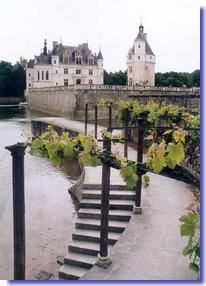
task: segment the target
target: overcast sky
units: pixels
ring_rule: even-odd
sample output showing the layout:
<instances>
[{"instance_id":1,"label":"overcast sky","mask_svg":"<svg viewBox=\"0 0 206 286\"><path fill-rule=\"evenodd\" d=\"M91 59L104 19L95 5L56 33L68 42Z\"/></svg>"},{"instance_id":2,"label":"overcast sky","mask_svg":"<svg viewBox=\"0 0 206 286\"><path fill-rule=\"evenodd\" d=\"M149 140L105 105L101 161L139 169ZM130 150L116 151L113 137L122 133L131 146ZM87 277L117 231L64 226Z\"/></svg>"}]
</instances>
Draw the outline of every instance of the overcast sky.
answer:
<instances>
[{"instance_id":1,"label":"overcast sky","mask_svg":"<svg viewBox=\"0 0 206 286\"><path fill-rule=\"evenodd\" d=\"M52 41L62 39L62 43L66 45L76 45L88 41L89 47L94 52L98 52L100 45L104 59L104 66L107 71L126 70L126 57L129 49L138 33L139 26L141 19L145 30L148 36L148 41L156 57L156 71L162 72L171 71L186 71L190 72L199 68L200 44L200 10L201 0L84 0L2 0L0 4L0 60L5 60L14 63L22 56L27 59L33 58L35 54L38 55L43 46L43 41L46 37L48 44L48 48L51 48Z\"/></svg>"}]
</instances>

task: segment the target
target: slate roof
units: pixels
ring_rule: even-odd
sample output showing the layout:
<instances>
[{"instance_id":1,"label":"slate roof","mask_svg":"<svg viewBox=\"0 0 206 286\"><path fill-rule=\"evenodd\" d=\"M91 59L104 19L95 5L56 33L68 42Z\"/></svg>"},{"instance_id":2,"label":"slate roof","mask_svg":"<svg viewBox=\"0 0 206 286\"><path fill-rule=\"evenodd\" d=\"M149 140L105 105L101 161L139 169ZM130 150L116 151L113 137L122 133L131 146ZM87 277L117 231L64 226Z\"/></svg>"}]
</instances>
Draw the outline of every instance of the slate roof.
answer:
<instances>
[{"instance_id":1,"label":"slate roof","mask_svg":"<svg viewBox=\"0 0 206 286\"><path fill-rule=\"evenodd\" d=\"M38 56L36 56L37 64L42 64L40 65L44 64L42 65L46 64L45 65L51 64L51 53L49 53L46 55L43 53L42 53Z\"/></svg>"},{"instance_id":2,"label":"slate roof","mask_svg":"<svg viewBox=\"0 0 206 286\"><path fill-rule=\"evenodd\" d=\"M153 53L151 48L148 43L147 40L144 35L140 30L135 40L141 40L145 42L145 47L147 56L148 55L153 55L154 57L154 53Z\"/></svg>"},{"instance_id":3,"label":"slate roof","mask_svg":"<svg viewBox=\"0 0 206 286\"><path fill-rule=\"evenodd\" d=\"M101 51L101 49L98 54L97 60L98 59L102 59L103 61L103 57Z\"/></svg>"},{"instance_id":4,"label":"slate roof","mask_svg":"<svg viewBox=\"0 0 206 286\"><path fill-rule=\"evenodd\" d=\"M32 59L30 59L27 64L27 68L34 68L34 60Z\"/></svg>"},{"instance_id":5,"label":"slate roof","mask_svg":"<svg viewBox=\"0 0 206 286\"><path fill-rule=\"evenodd\" d=\"M47 65L51 64L51 59L53 55L58 55L60 63L64 63L63 62L64 57L68 57L69 61L69 64L74 63L75 63L75 56L78 52L82 59L82 64L88 64L89 58L92 58L94 61L94 65L98 64L97 63L97 59L103 59L103 57L101 51L99 53L97 58L96 53L92 55L92 51L88 48L88 44L87 43L83 43L77 46L65 46L60 43L58 45L58 42L54 48L53 48L51 52L50 51L46 51L46 55L43 51L39 56L35 56L35 60L31 59L27 64L27 68L34 68L35 61L37 65Z\"/></svg>"},{"instance_id":6,"label":"slate roof","mask_svg":"<svg viewBox=\"0 0 206 286\"><path fill-rule=\"evenodd\" d=\"M57 44L52 50L51 53L49 53L46 55L43 53L36 57L37 61L37 64L51 64L51 56L54 55L58 55L59 57L60 63L63 63L63 57L66 56L69 58L69 63L74 63L75 61L75 55L78 51L82 58L82 64L88 64L88 57L91 55L94 60L94 64L97 64L97 60L96 53L94 56L91 51L88 47L88 44L86 43L81 44L78 46L65 46L60 43L61 44ZM102 57L102 54L100 54L100 57Z\"/></svg>"}]
</instances>

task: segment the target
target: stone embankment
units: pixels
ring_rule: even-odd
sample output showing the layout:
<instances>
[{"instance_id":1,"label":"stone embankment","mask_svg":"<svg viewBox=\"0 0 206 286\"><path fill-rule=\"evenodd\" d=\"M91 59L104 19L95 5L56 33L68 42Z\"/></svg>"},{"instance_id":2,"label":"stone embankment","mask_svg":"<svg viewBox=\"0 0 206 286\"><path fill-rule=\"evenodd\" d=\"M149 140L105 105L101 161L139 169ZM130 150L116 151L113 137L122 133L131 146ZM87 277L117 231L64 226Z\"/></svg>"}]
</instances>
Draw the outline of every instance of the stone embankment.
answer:
<instances>
[{"instance_id":1,"label":"stone embankment","mask_svg":"<svg viewBox=\"0 0 206 286\"><path fill-rule=\"evenodd\" d=\"M25 93L29 108L57 116L67 116L71 119L80 120L84 120L85 108L85 104L88 103L90 108L88 114L90 119L94 118L94 105L101 98L118 100L121 99L125 100L128 99L135 99L143 103L150 101L154 101L158 103L166 102L183 106L189 109L195 108L196 110L200 105L200 92L198 88L180 88L158 87L149 87L127 86L118 86L96 85L92 86L86 85L79 86L57 87L33 89L29 89ZM98 115L99 119L104 120L109 117L107 111L105 110L100 110ZM115 118L116 113L112 114Z\"/></svg>"}]
</instances>

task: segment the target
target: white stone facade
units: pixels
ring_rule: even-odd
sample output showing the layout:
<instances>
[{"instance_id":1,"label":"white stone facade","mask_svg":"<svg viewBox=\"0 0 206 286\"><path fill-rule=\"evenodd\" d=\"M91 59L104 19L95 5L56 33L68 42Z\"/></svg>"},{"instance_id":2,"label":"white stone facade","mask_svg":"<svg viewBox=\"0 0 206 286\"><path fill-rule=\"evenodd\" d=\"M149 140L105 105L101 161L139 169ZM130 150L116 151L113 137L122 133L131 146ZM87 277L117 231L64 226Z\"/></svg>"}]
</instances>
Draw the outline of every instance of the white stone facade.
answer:
<instances>
[{"instance_id":1,"label":"white stone facade","mask_svg":"<svg viewBox=\"0 0 206 286\"><path fill-rule=\"evenodd\" d=\"M82 84L85 85L90 85L103 84L103 77L104 73L103 66L103 58L100 50L98 56L92 53L88 48L88 44L84 43L77 47L69 46L63 46L61 43L53 42L53 48L51 52L49 50L47 53L47 44L45 39L43 54L41 52L40 56L35 56L35 60L30 60L27 65L26 74L27 89L34 88L40 88L57 86L78 85Z\"/></svg>"},{"instance_id":2,"label":"white stone facade","mask_svg":"<svg viewBox=\"0 0 206 286\"><path fill-rule=\"evenodd\" d=\"M139 27L139 32L137 38L135 39L133 47L129 50L127 58L127 67L128 85L147 86L154 86L155 84L155 56L152 51L147 41L147 34L144 33L144 28L141 23Z\"/></svg>"}]
</instances>

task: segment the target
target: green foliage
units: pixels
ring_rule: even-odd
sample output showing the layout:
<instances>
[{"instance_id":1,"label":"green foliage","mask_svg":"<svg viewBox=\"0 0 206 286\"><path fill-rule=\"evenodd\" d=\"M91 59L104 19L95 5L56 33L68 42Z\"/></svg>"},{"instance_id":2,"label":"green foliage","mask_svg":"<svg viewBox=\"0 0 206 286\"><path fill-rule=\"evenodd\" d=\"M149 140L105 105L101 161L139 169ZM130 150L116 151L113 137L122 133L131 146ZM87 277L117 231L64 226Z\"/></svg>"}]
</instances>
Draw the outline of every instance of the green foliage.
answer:
<instances>
[{"instance_id":1,"label":"green foliage","mask_svg":"<svg viewBox=\"0 0 206 286\"><path fill-rule=\"evenodd\" d=\"M109 99L103 99L101 98L98 103L99 107L109 106L111 105L119 110L121 116L120 117L123 123L126 109L129 111L129 117L130 123L136 122L138 117L141 116L146 117L146 122L157 124L158 122L165 121L169 124L180 124L187 127L199 127L198 125L200 121L199 115L193 115L185 111L183 107L179 107L175 105L163 103L164 104L160 105L150 100L147 104L142 104L135 100L120 100L116 101Z\"/></svg>"},{"instance_id":2,"label":"green foliage","mask_svg":"<svg viewBox=\"0 0 206 286\"><path fill-rule=\"evenodd\" d=\"M191 73L181 72L173 72L159 73L159 72L155 74L155 85L158 86L164 86L181 87L185 87L183 86L190 87L194 86L199 87L200 85L200 70L196 70Z\"/></svg>"},{"instance_id":3,"label":"green foliage","mask_svg":"<svg viewBox=\"0 0 206 286\"><path fill-rule=\"evenodd\" d=\"M152 145L148 148L147 157L147 166L155 172L158 173L165 167L169 167L169 168L173 169L177 166L176 165L182 162L185 156L184 148L185 138L186 137L188 133L184 130L181 128L177 128L179 129L168 130L164 132L163 136L171 135L172 141L173 142L168 142L167 144L164 138L160 143L152 143Z\"/></svg>"},{"instance_id":4,"label":"green foliage","mask_svg":"<svg viewBox=\"0 0 206 286\"><path fill-rule=\"evenodd\" d=\"M147 188L149 185L150 179L148 175L144 175L143 178L144 188Z\"/></svg>"},{"instance_id":5,"label":"green foliage","mask_svg":"<svg viewBox=\"0 0 206 286\"><path fill-rule=\"evenodd\" d=\"M174 71L163 73L157 72L155 75L155 85L158 86L163 86L170 87L168 86L175 87L193 87L191 86L199 87L200 85L200 70L196 70L191 73L185 72L172 72ZM128 80L127 77L127 71L111 72L108 73L105 69L104 71L104 84L107 85L126 85Z\"/></svg>"},{"instance_id":6,"label":"green foliage","mask_svg":"<svg viewBox=\"0 0 206 286\"><path fill-rule=\"evenodd\" d=\"M23 96L26 85L26 74L23 64L22 66L23 61L23 59L20 63L18 62L14 65L8 62L2 61L0 63L0 97L11 97L11 96L15 97L19 97Z\"/></svg>"},{"instance_id":7,"label":"green foliage","mask_svg":"<svg viewBox=\"0 0 206 286\"><path fill-rule=\"evenodd\" d=\"M184 249L183 250L183 255L185 256L189 256L189 258L193 261L189 264L189 268L197 273L197 277L199 278L200 270L200 244L199 240L200 234L200 217L199 210L191 210L187 215L183 215L179 220L182 224L181 223L180 230L181 236L185 236L188 237L188 242Z\"/></svg>"},{"instance_id":8,"label":"green foliage","mask_svg":"<svg viewBox=\"0 0 206 286\"><path fill-rule=\"evenodd\" d=\"M185 156L184 152L184 148L182 143L175 144L173 143L169 143L166 149L166 154L165 160L166 166L167 166L172 169L174 169L178 163L179 164L183 160Z\"/></svg>"},{"instance_id":9,"label":"green foliage","mask_svg":"<svg viewBox=\"0 0 206 286\"><path fill-rule=\"evenodd\" d=\"M122 72L122 71L112 73L114 72L112 72L108 73L105 69L104 72L104 84L107 85L126 85L127 83L127 71Z\"/></svg>"},{"instance_id":10,"label":"green foliage","mask_svg":"<svg viewBox=\"0 0 206 286\"><path fill-rule=\"evenodd\" d=\"M128 186L129 188L133 189L136 185L138 178L138 176L136 174L136 165L135 163L130 161L120 160L120 174Z\"/></svg>"}]
</instances>

